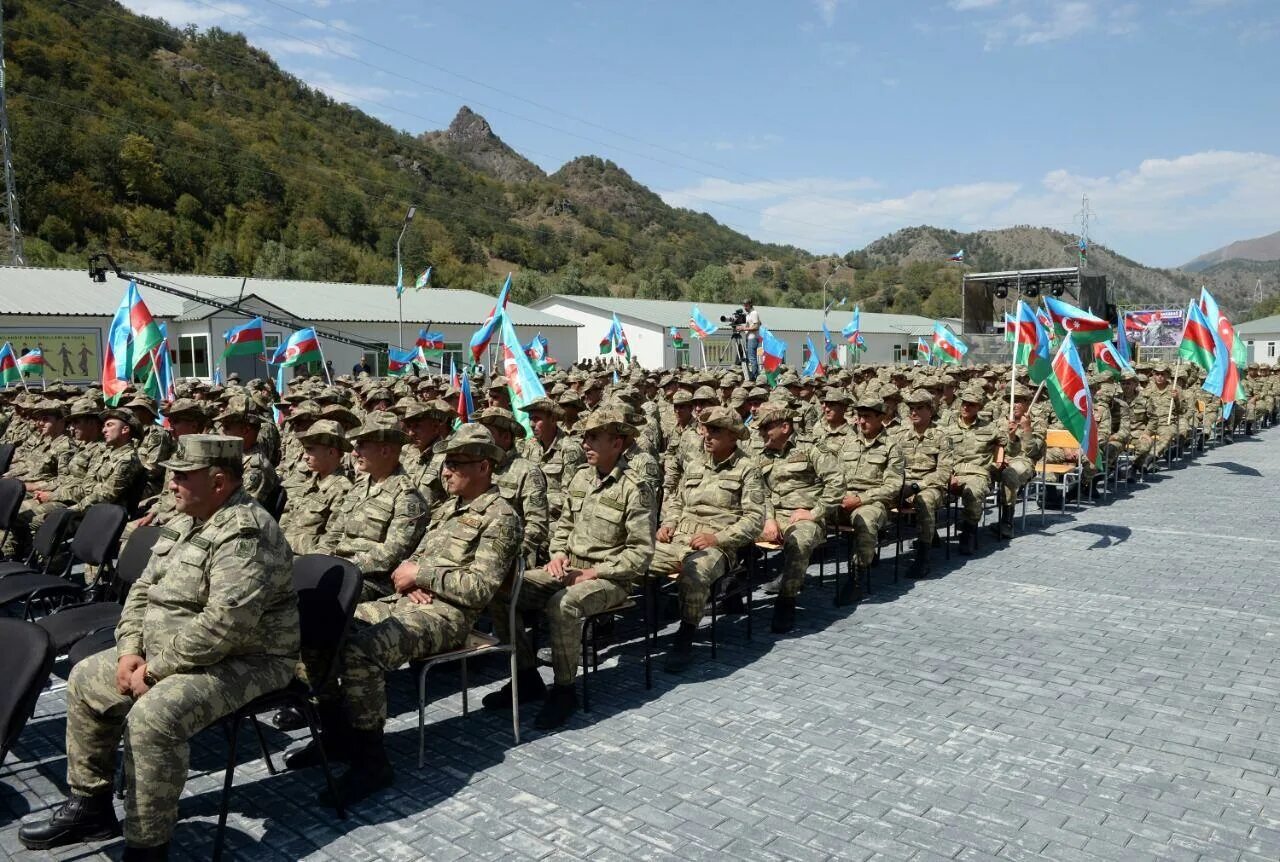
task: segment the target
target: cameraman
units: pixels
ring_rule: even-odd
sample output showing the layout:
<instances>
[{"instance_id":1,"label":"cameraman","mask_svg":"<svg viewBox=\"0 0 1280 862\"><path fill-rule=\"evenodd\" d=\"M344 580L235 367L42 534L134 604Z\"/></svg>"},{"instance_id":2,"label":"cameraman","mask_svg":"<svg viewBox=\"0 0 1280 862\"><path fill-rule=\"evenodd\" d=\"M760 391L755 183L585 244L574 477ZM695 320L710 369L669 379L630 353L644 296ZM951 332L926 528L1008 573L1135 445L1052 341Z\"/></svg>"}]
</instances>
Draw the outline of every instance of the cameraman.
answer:
<instances>
[{"instance_id":1,"label":"cameraman","mask_svg":"<svg viewBox=\"0 0 1280 862\"><path fill-rule=\"evenodd\" d=\"M748 377L750 381L754 381L758 374L758 361L759 335L761 324L759 313L754 309L752 300L748 298L741 303L745 314L742 324L735 326L735 330L745 335L745 349L748 366Z\"/></svg>"}]
</instances>

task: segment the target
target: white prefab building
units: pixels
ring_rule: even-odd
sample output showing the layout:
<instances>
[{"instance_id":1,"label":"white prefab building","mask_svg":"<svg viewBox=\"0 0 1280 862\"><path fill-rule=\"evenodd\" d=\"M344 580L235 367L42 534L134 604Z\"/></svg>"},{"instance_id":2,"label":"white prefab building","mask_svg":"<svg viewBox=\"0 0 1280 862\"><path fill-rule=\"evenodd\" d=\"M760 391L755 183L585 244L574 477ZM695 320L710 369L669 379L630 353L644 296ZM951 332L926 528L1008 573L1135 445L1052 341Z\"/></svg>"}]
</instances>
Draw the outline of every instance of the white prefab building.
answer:
<instances>
[{"instance_id":1,"label":"white prefab building","mask_svg":"<svg viewBox=\"0 0 1280 862\"><path fill-rule=\"evenodd\" d=\"M556 294L531 302L531 307L579 325L577 354L585 358L599 355L599 344L606 336L616 313L635 358L645 368L688 366L702 367L704 348L708 366L736 365L736 349L729 337L729 328L724 325L703 344L691 337L690 315L693 302L618 298ZM922 316L870 313L861 313L861 331L868 348L859 355L859 362L877 364L907 363L915 357L914 345L919 337L932 338L934 320ZM805 364L807 339L811 338L820 355L824 349L821 310L757 306L762 324L787 345L786 363L797 370ZM852 311L837 310L827 315L827 325L838 348L841 364L851 360L840 332L851 320ZM720 303L697 303L700 312L714 324L720 324L721 316L729 316L740 306ZM671 328L676 328L686 346L682 351L672 347Z\"/></svg>"},{"instance_id":2,"label":"white prefab building","mask_svg":"<svg viewBox=\"0 0 1280 862\"><path fill-rule=\"evenodd\" d=\"M254 357L223 357L224 332L261 314L289 322L291 326L264 323L264 336L269 353L295 330L308 327L370 344L372 350L321 337L322 352L336 374L349 373L363 359L379 373L386 373L386 345L400 345L397 303L394 286L292 281L252 278L137 273L139 277L241 309L238 313L140 285L138 289L156 321L166 325L175 372L180 377L211 378L216 370L239 373L243 379L267 376L266 364ZM113 317L128 284L109 273L104 283L92 281L85 271L23 267L0 267L0 344L9 341L18 355L38 346L44 350L47 381L100 382L105 340ZM470 361L468 341L495 305L495 297L463 289L406 290L403 297L404 347L412 346L423 327L443 334L445 342L444 368L448 370L450 357ZM578 359L577 324L512 303L506 308L522 344L540 333L547 339L550 354L564 367Z\"/></svg>"},{"instance_id":3,"label":"white prefab building","mask_svg":"<svg viewBox=\"0 0 1280 862\"><path fill-rule=\"evenodd\" d=\"M1236 335L1246 344L1250 362L1276 366L1280 349L1280 314L1251 321L1235 326Z\"/></svg>"}]
</instances>

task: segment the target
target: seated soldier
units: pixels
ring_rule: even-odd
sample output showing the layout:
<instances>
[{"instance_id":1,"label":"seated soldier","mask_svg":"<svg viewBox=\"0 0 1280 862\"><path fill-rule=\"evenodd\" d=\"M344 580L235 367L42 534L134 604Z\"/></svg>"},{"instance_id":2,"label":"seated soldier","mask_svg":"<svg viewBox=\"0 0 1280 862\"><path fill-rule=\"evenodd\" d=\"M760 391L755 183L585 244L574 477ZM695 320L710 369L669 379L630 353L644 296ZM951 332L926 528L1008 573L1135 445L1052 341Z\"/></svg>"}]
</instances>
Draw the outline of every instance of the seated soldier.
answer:
<instances>
[{"instance_id":1,"label":"seated soldier","mask_svg":"<svg viewBox=\"0 0 1280 862\"><path fill-rule=\"evenodd\" d=\"M336 659L340 664L333 684L320 693L319 710L325 756L350 762L350 767L338 782L343 803L354 803L391 784L395 777L384 747L383 734L388 715L385 674L401 665L462 646L478 617L508 576L520 551L520 522L493 484L493 468L505 456L484 427L471 423L461 426L443 446L443 476L449 496L435 511L436 518L417 551L394 569L391 595L358 605L353 626L340 656L306 653L303 658L309 675L317 677L322 666ZM313 742L286 758L287 768L296 769L320 764L320 748ZM336 802L325 791L320 803L332 807Z\"/></svg>"},{"instance_id":2,"label":"seated soldier","mask_svg":"<svg viewBox=\"0 0 1280 862\"><path fill-rule=\"evenodd\" d=\"M986 392L979 386L969 386L958 398L959 408L954 421L947 429L951 442L954 460L954 471L949 483L950 493L959 498L961 503L959 552L965 555L974 553L976 546L976 535L986 497L992 486L991 472L1000 443L1000 432L991 421L981 418L980 413L987 400Z\"/></svg>"},{"instance_id":3,"label":"seated soldier","mask_svg":"<svg viewBox=\"0 0 1280 862\"><path fill-rule=\"evenodd\" d=\"M842 521L854 528L855 560L859 570L868 572L874 560L880 530L887 524L889 508L897 504L902 488L905 466L901 450L885 429L886 405L879 395L869 389L855 404L857 432L846 437L837 456L843 479L844 495L841 502ZM844 584L837 586L836 603L847 604L857 599L858 588L858 573L852 572Z\"/></svg>"},{"instance_id":4,"label":"seated soldier","mask_svg":"<svg viewBox=\"0 0 1280 862\"><path fill-rule=\"evenodd\" d=\"M250 397L236 394L230 398L225 409L214 418L222 434L238 437L243 441L245 462L243 474L244 490L261 504L268 501L279 485L279 479L274 467L264 451L260 439L264 418Z\"/></svg>"},{"instance_id":5,"label":"seated soldier","mask_svg":"<svg viewBox=\"0 0 1280 862\"><path fill-rule=\"evenodd\" d=\"M929 574L929 552L936 540L936 515L945 497L953 466L950 441L945 431L934 423L934 397L922 387L911 392L905 400L909 413L909 422L899 430L896 440L904 458L906 486L916 488L905 501L914 508L918 536L914 544L912 565L907 577L922 578Z\"/></svg>"},{"instance_id":6,"label":"seated soldier","mask_svg":"<svg viewBox=\"0 0 1280 862\"><path fill-rule=\"evenodd\" d=\"M525 405L520 409L527 413L533 434L522 441L518 448L521 455L541 470L546 480L549 517L549 524L553 526L562 514L565 496L564 489L578 470L586 462L580 440L570 436L558 426L562 411L556 401L544 396Z\"/></svg>"},{"instance_id":7,"label":"seated soldier","mask_svg":"<svg viewBox=\"0 0 1280 862\"><path fill-rule=\"evenodd\" d=\"M666 670L673 673L685 670L691 662L693 640L715 581L729 573L739 550L755 540L764 525L765 490L759 471L738 445L749 434L735 411L727 407L712 407L698 417L704 436L704 453L686 465L677 491L664 501L651 570L663 576L679 572L678 589L681 608L681 622L667 657Z\"/></svg>"},{"instance_id":8,"label":"seated soldier","mask_svg":"<svg viewBox=\"0 0 1280 862\"><path fill-rule=\"evenodd\" d=\"M316 420L297 436L298 443L302 445L306 467L306 481L293 487L280 521L280 526L294 553L299 555L317 552L322 538L329 530L329 525L353 485L341 471L344 455L353 449L339 424L331 420Z\"/></svg>"},{"instance_id":9,"label":"seated soldier","mask_svg":"<svg viewBox=\"0 0 1280 862\"><path fill-rule=\"evenodd\" d=\"M520 518L524 527L523 542L526 562L531 563L545 558L549 534L549 519L545 477L540 469L517 452L515 440L526 437L525 429L507 408L491 406L476 413L472 418L489 429L497 445L508 454L499 465L494 479L501 493ZM500 388L490 391L506 393L505 381Z\"/></svg>"},{"instance_id":10,"label":"seated soldier","mask_svg":"<svg viewBox=\"0 0 1280 862\"><path fill-rule=\"evenodd\" d=\"M1045 452L1045 428L1035 421L1029 408L1034 393L1023 384L1017 383L1014 388L1014 411L1001 434L1001 448L996 451L1003 453L1003 459L995 463L1001 487L999 510L999 521L995 528L1000 538L1011 539L1015 533L1013 523L1016 503L1023 487L1035 477L1038 464ZM1110 427L1110 415L1108 411L1106 425Z\"/></svg>"},{"instance_id":11,"label":"seated soldier","mask_svg":"<svg viewBox=\"0 0 1280 862\"><path fill-rule=\"evenodd\" d=\"M562 726L577 708L574 682L577 672L584 618L628 600L633 582L646 573L654 552L650 520L652 496L648 489L625 472L623 454L638 432L621 410L603 405L587 417L582 428L587 465L574 473L565 490L565 506L553 532L548 566L527 571L519 600L519 610L543 610L547 618L555 683L536 722L540 730ZM521 701L537 699L545 691L535 656L519 612L514 631L507 631L509 600L501 596L490 612L498 632L517 647ZM484 697L485 708L511 708L511 685Z\"/></svg>"},{"instance_id":12,"label":"seated soldier","mask_svg":"<svg viewBox=\"0 0 1280 862\"><path fill-rule=\"evenodd\" d=\"M440 469L443 456L434 448L448 437L457 414L444 401L436 400L425 402L403 399L396 410L402 417L402 424L411 444L404 447L401 459L402 464L425 501L429 511L446 499L447 495L444 489Z\"/></svg>"},{"instance_id":13,"label":"seated soldier","mask_svg":"<svg viewBox=\"0 0 1280 862\"><path fill-rule=\"evenodd\" d=\"M781 575L764 589L777 595L771 627L776 634L794 629L796 598L802 589L812 553L824 540L828 523L839 511L843 493L843 478L836 459L819 444L798 441L798 428L790 410L780 403L768 402L759 409L755 418L756 430L763 442L762 451L755 459L765 485L764 526L759 538L765 542L782 545Z\"/></svg>"},{"instance_id":14,"label":"seated soldier","mask_svg":"<svg viewBox=\"0 0 1280 862\"><path fill-rule=\"evenodd\" d=\"M45 849L116 836L121 831L112 802L117 750L123 737L125 764L125 860L165 860L188 768L189 737L258 696L286 685L293 674L299 651L299 620L288 546L271 517L242 490L243 451L240 439L213 435L189 435L173 460L167 462L179 514L162 530L140 579L130 589L116 632L117 648L93 655L74 666L67 685L67 778L71 796L48 820L22 825L18 838L27 849Z\"/></svg>"}]
</instances>

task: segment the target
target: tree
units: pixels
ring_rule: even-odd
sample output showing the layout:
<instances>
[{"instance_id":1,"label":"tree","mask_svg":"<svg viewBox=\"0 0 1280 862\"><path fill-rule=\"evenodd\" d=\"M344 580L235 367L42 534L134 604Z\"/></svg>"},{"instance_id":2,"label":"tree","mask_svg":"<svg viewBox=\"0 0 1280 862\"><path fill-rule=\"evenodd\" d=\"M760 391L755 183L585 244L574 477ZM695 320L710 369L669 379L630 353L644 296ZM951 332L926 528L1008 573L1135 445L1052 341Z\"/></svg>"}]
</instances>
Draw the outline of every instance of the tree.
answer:
<instances>
[{"instance_id":1,"label":"tree","mask_svg":"<svg viewBox=\"0 0 1280 862\"><path fill-rule=\"evenodd\" d=\"M156 160L156 148L150 140L140 135L130 133L123 138L119 153L119 168L127 194L136 201L154 203L161 203L168 194L168 186L165 180L162 167Z\"/></svg>"}]
</instances>

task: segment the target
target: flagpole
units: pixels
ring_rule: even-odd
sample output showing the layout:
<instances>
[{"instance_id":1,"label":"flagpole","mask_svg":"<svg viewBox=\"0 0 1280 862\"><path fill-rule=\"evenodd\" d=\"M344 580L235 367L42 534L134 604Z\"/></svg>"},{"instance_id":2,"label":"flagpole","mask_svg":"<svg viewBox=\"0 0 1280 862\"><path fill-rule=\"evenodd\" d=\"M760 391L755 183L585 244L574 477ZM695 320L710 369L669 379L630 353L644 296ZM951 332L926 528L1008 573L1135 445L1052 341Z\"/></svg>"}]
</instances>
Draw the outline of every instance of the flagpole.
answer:
<instances>
[{"instance_id":1,"label":"flagpole","mask_svg":"<svg viewBox=\"0 0 1280 862\"><path fill-rule=\"evenodd\" d=\"M321 364L329 385L332 386L333 382L332 377L329 371L327 362L325 361L322 344L320 339L317 335L316 340L318 351L321 356Z\"/></svg>"},{"instance_id":2,"label":"flagpole","mask_svg":"<svg viewBox=\"0 0 1280 862\"><path fill-rule=\"evenodd\" d=\"M1009 418L1012 423L1014 418L1015 404L1015 400L1014 393L1016 385L1016 371L1017 365L1016 360L1018 343L1017 339L1020 332L1020 309L1022 305L1022 300L1019 300L1018 307L1016 310L1017 318L1015 321L1015 338L1012 343L1011 370L1009 407Z\"/></svg>"},{"instance_id":3,"label":"flagpole","mask_svg":"<svg viewBox=\"0 0 1280 862\"><path fill-rule=\"evenodd\" d=\"M1175 373L1171 385L1170 403L1166 424L1171 423L1174 404L1176 397L1177 382L1180 372L1182 362L1182 358L1180 354L1175 367Z\"/></svg>"}]
</instances>

